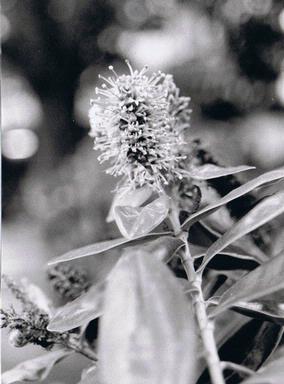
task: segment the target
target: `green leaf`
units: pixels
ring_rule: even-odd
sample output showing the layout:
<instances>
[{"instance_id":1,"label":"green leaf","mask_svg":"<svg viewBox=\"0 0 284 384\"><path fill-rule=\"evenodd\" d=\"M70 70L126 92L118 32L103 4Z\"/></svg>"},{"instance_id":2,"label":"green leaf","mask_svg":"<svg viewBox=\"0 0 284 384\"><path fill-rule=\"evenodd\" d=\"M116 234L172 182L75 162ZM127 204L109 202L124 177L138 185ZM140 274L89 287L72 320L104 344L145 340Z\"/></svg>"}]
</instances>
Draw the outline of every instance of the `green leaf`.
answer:
<instances>
[{"instance_id":1,"label":"green leaf","mask_svg":"<svg viewBox=\"0 0 284 384\"><path fill-rule=\"evenodd\" d=\"M169 209L169 200L167 196L163 195L160 197L143 207L120 206L116 206L114 210L114 215L116 223L121 233L124 237L128 239L132 239L137 237L146 235L159 225L167 216Z\"/></svg>"},{"instance_id":2,"label":"green leaf","mask_svg":"<svg viewBox=\"0 0 284 384\"><path fill-rule=\"evenodd\" d=\"M182 228L185 229L192 225L194 223L198 221L207 216L226 204L252 191L261 186L266 185L271 182L277 180L284 178L284 169L278 169L264 174L250 181L235 189L214 203L208 205L202 209L198 211L192 215L182 224Z\"/></svg>"},{"instance_id":3,"label":"green leaf","mask_svg":"<svg viewBox=\"0 0 284 384\"><path fill-rule=\"evenodd\" d=\"M243 382L243 384L283 384L284 372L284 356L280 358L271 362L264 367L262 368L255 374Z\"/></svg>"},{"instance_id":4,"label":"green leaf","mask_svg":"<svg viewBox=\"0 0 284 384\"><path fill-rule=\"evenodd\" d=\"M51 265L63 262L71 261L77 259L85 257L90 257L110 250L116 248L135 244L141 240L145 240L155 238L166 235L170 234L170 232L162 232L160 233L150 233L142 236L138 236L132 239L120 238L112 240L105 241L92 244L70 251L50 261L47 265Z\"/></svg>"},{"instance_id":5,"label":"green leaf","mask_svg":"<svg viewBox=\"0 0 284 384\"><path fill-rule=\"evenodd\" d=\"M74 352L66 350L58 350L53 352L49 352L44 355L24 362L19 364L12 369L3 373L2 378L2 384L9 384L14 383L20 381L28 382L41 381L47 377L54 366L56 364L69 355Z\"/></svg>"},{"instance_id":6,"label":"green leaf","mask_svg":"<svg viewBox=\"0 0 284 384\"><path fill-rule=\"evenodd\" d=\"M49 323L48 328L49 331L58 332L64 332L86 324L92 320L102 315L103 299L106 285L105 280L89 288L88 292L85 293L76 299L57 309L55 313L52 317Z\"/></svg>"},{"instance_id":7,"label":"green leaf","mask_svg":"<svg viewBox=\"0 0 284 384\"><path fill-rule=\"evenodd\" d=\"M102 382L121 384L129 383L158 384L171 384L175 382L179 384L187 384L192 382L195 364L194 360L196 343L196 336L194 319L182 290L175 278L166 265L150 254L141 253L130 256L130 252L121 258L111 274L108 284L104 306L104 314L101 320L98 348L100 363L100 370Z\"/></svg>"},{"instance_id":8,"label":"green leaf","mask_svg":"<svg viewBox=\"0 0 284 384\"><path fill-rule=\"evenodd\" d=\"M200 180L207 180L221 177L238 173L249 170L255 169L255 167L251 166L244 165L231 167L223 167L212 164L206 164L201 166L192 168L189 172L190 176L195 179Z\"/></svg>"},{"instance_id":9,"label":"green leaf","mask_svg":"<svg viewBox=\"0 0 284 384\"><path fill-rule=\"evenodd\" d=\"M237 304L241 301L245 301L248 302L280 290L284 288L284 250L279 255L269 260L252 271L239 280L221 296L218 307L217 307L211 312L212 316L216 316L225 310Z\"/></svg>"},{"instance_id":10,"label":"green leaf","mask_svg":"<svg viewBox=\"0 0 284 384\"><path fill-rule=\"evenodd\" d=\"M123 190L115 195L108 215L106 220L107 222L111 222L115 220L114 214L114 210L116 206L124 206L139 207L149 199L153 192L153 190L148 186L144 186L144 187L133 190Z\"/></svg>"},{"instance_id":11,"label":"green leaf","mask_svg":"<svg viewBox=\"0 0 284 384\"><path fill-rule=\"evenodd\" d=\"M200 270L204 268L213 257L218 253L235 241L278 216L284 213L284 191L282 191L263 200L246 215L236 223L215 242L210 246L202 263Z\"/></svg>"}]
</instances>

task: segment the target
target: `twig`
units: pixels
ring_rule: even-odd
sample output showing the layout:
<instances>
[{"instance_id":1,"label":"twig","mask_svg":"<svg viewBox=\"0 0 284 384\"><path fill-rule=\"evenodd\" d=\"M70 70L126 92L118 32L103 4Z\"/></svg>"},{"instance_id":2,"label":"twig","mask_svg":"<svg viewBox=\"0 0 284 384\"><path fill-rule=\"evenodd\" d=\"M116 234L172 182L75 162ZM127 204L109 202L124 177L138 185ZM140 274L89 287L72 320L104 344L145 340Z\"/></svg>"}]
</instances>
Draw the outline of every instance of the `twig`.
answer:
<instances>
[{"instance_id":1,"label":"twig","mask_svg":"<svg viewBox=\"0 0 284 384\"><path fill-rule=\"evenodd\" d=\"M206 311L206 304L201 287L201 276L196 273L188 244L187 237L188 236L187 232L182 232L179 237L185 242L185 249L181 257L182 262L189 281L195 289L191 293L194 309L195 307L195 313L205 351L205 358L207 362L210 375L213 384L225 384L223 376L221 364L218 353L214 337L214 327L213 322L209 320Z\"/></svg>"},{"instance_id":2,"label":"twig","mask_svg":"<svg viewBox=\"0 0 284 384\"><path fill-rule=\"evenodd\" d=\"M223 361L222 360L221 365L222 370L229 369L233 370L241 374L245 374L245 375L249 376L255 373L256 372L248 368L232 362L227 361Z\"/></svg>"}]
</instances>

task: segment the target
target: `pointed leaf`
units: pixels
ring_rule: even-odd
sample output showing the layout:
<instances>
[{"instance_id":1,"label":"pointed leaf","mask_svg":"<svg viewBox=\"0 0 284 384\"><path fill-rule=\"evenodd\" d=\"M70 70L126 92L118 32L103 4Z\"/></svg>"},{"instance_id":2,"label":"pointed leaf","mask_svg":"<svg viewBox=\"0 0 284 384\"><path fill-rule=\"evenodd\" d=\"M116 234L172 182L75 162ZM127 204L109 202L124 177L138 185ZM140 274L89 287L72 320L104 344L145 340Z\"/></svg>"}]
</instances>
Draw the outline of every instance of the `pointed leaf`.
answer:
<instances>
[{"instance_id":1,"label":"pointed leaf","mask_svg":"<svg viewBox=\"0 0 284 384\"><path fill-rule=\"evenodd\" d=\"M2 384L9 384L14 383L19 381L30 382L36 381L37 382L44 380L48 375L56 363L60 362L64 358L73 353L72 351L64 350L58 350L53 352L49 352L41 356L24 362L19 364L12 369L3 373L2 378Z\"/></svg>"},{"instance_id":2,"label":"pointed leaf","mask_svg":"<svg viewBox=\"0 0 284 384\"><path fill-rule=\"evenodd\" d=\"M284 310L283 308L284 304L279 304L273 301L268 301L264 302L260 299L256 302L240 302L236 305L231 308L239 313L240 313L250 317L262 319L273 322L277 324L284 325Z\"/></svg>"},{"instance_id":3,"label":"pointed leaf","mask_svg":"<svg viewBox=\"0 0 284 384\"><path fill-rule=\"evenodd\" d=\"M170 384L174 382L178 384L189 384L193 376L195 363L194 361L196 341L193 316L189 310L187 301L176 279L167 267L152 255L141 253L132 256L128 254L121 258L111 274L108 284L104 306L104 315L101 321L99 340L99 355L101 366L102 382L121 384L134 384L139 383L148 384Z\"/></svg>"},{"instance_id":4,"label":"pointed leaf","mask_svg":"<svg viewBox=\"0 0 284 384\"><path fill-rule=\"evenodd\" d=\"M47 265L51 265L59 263L73 260L78 259L84 257L88 257L103 253L112 249L129 245L133 245L137 242L141 240L145 240L159 237L165 235L170 234L170 232L162 232L160 233L150 233L142 236L138 236L132 239L120 238L112 240L104 241L88 245L68 252L50 261Z\"/></svg>"},{"instance_id":5,"label":"pointed leaf","mask_svg":"<svg viewBox=\"0 0 284 384\"><path fill-rule=\"evenodd\" d=\"M262 368L255 374L243 382L243 384L283 384L284 372L284 356L280 358L271 362L264 367Z\"/></svg>"},{"instance_id":6,"label":"pointed leaf","mask_svg":"<svg viewBox=\"0 0 284 384\"><path fill-rule=\"evenodd\" d=\"M107 222L111 222L115 220L114 214L114 210L116 206L124 206L139 207L149 199L153 192L153 191L149 186L145 186L143 187L138 189L132 190L126 189L128 190L122 190L122 192L117 193L114 198L108 215L106 220Z\"/></svg>"},{"instance_id":7,"label":"pointed leaf","mask_svg":"<svg viewBox=\"0 0 284 384\"><path fill-rule=\"evenodd\" d=\"M271 196L262 201L240 220L236 223L223 235L214 243L210 247L207 252L202 264L200 268L203 269L212 258L218 253L226 247L243 236L251 232L257 228L270 221L276 217L284 213L284 191L279 193Z\"/></svg>"},{"instance_id":8,"label":"pointed leaf","mask_svg":"<svg viewBox=\"0 0 284 384\"><path fill-rule=\"evenodd\" d=\"M116 206L114 210L114 214L116 222L120 231L124 237L128 239L132 239L138 236L143 236L149 233L161 223L167 216L169 208L169 199L164 195L158 198L147 205L143 207L120 206Z\"/></svg>"},{"instance_id":9,"label":"pointed leaf","mask_svg":"<svg viewBox=\"0 0 284 384\"><path fill-rule=\"evenodd\" d=\"M255 167L251 166L244 165L231 167L223 167L212 164L206 164L201 166L192 168L189 172L190 176L195 179L200 180L207 180L221 177L238 173L249 170L255 169Z\"/></svg>"},{"instance_id":10,"label":"pointed leaf","mask_svg":"<svg viewBox=\"0 0 284 384\"><path fill-rule=\"evenodd\" d=\"M246 183L235 189L226 195L222 198L198 211L192 215L181 225L184 230L197 221L198 221L212 213L224 205L236 199L241 196L250 192L263 185L265 185L273 181L278 180L284 178L284 169L278 169L264 174Z\"/></svg>"},{"instance_id":11,"label":"pointed leaf","mask_svg":"<svg viewBox=\"0 0 284 384\"><path fill-rule=\"evenodd\" d=\"M51 319L48 326L48 331L59 332L64 332L86 324L92 320L102 315L103 299L106 285L105 281L92 286L88 291L76 299L57 309L55 313Z\"/></svg>"},{"instance_id":12,"label":"pointed leaf","mask_svg":"<svg viewBox=\"0 0 284 384\"><path fill-rule=\"evenodd\" d=\"M221 296L218 307L215 308L212 312L212 317L235 305L240 301L251 301L263 296L267 295L280 290L284 288L284 251L276 257L269 260L239 280Z\"/></svg>"}]
</instances>

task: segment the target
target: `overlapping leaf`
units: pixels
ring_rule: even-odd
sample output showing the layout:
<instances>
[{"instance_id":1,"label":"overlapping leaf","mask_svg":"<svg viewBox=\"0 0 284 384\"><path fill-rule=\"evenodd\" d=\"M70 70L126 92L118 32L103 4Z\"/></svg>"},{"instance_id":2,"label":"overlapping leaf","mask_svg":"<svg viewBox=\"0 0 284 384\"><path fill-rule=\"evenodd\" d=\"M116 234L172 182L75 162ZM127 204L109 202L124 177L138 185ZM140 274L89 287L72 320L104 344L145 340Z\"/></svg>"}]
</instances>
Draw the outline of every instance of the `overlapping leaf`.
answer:
<instances>
[{"instance_id":1,"label":"overlapping leaf","mask_svg":"<svg viewBox=\"0 0 284 384\"><path fill-rule=\"evenodd\" d=\"M238 304L238 302L243 301L248 302L280 290L284 288L284 251L277 256L269 260L239 280L221 296L218 307L217 307L212 311L212 315L216 316L216 315L233 306Z\"/></svg>"},{"instance_id":2,"label":"overlapping leaf","mask_svg":"<svg viewBox=\"0 0 284 384\"><path fill-rule=\"evenodd\" d=\"M123 190L123 191L116 194L113 200L108 216L106 220L107 222L111 222L115 220L114 214L114 210L116 206L124 206L139 207L149 199L153 192L153 190L148 186L143 186L143 187L133 190Z\"/></svg>"},{"instance_id":3,"label":"overlapping leaf","mask_svg":"<svg viewBox=\"0 0 284 384\"><path fill-rule=\"evenodd\" d=\"M197 167L195 167L189 170L189 173L192 178L199 180L207 180L221 177L238 173L249 170L255 169L255 167L251 166L244 165L231 167L222 167L217 165L211 164L207 164Z\"/></svg>"},{"instance_id":4,"label":"overlapping leaf","mask_svg":"<svg viewBox=\"0 0 284 384\"><path fill-rule=\"evenodd\" d=\"M161 236L169 234L169 232L162 232L160 233L150 233L142 236L138 236L132 239L120 238L112 240L104 241L88 245L68 252L52 260L48 263L49 265L75 260L80 258L93 256L108 251L112 249L129 245L133 245L142 240L152 239Z\"/></svg>"},{"instance_id":5,"label":"overlapping leaf","mask_svg":"<svg viewBox=\"0 0 284 384\"><path fill-rule=\"evenodd\" d=\"M201 268L204 268L207 264L215 255L234 242L239 239L243 236L251 232L257 228L270 221L276 217L284 213L284 191L283 191L269 197L262 201L240 220L236 223L215 242L211 245L207 252L202 264Z\"/></svg>"},{"instance_id":6,"label":"overlapping leaf","mask_svg":"<svg viewBox=\"0 0 284 384\"><path fill-rule=\"evenodd\" d=\"M278 169L264 174L246 183L235 189L226 195L222 198L198 211L192 215L181 225L184 230L197 221L198 221L217 210L218 209L228 203L246 194L263 185L266 185L271 182L284 178L284 169Z\"/></svg>"},{"instance_id":7,"label":"overlapping leaf","mask_svg":"<svg viewBox=\"0 0 284 384\"><path fill-rule=\"evenodd\" d=\"M143 236L149 233L161 223L166 217L168 213L169 207L169 199L164 195L161 196L145 206L141 207L123 206L116 206L114 209L114 215L116 223L121 233L124 237L128 239L132 239L139 236Z\"/></svg>"},{"instance_id":8,"label":"overlapping leaf","mask_svg":"<svg viewBox=\"0 0 284 384\"><path fill-rule=\"evenodd\" d=\"M106 293L104 315L101 321L99 340L99 354L102 382L108 383L125 384L147 383L152 384L170 384L174 382L178 384L189 384L193 376L195 364L194 360L196 340L193 316L189 310L187 301L176 279L165 265L152 255L143 253L135 255L126 255L122 257L114 269L110 277Z\"/></svg>"},{"instance_id":9,"label":"overlapping leaf","mask_svg":"<svg viewBox=\"0 0 284 384\"><path fill-rule=\"evenodd\" d=\"M48 376L54 365L72 353L72 351L64 350L58 350L53 352L49 352L44 355L24 362L19 364L12 369L3 373L2 378L2 384L10 384L21 381L30 382L38 382L44 380Z\"/></svg>"},{"instance_id":10,"label":"overlapping leaf","mask_svg":"<svg viewBox=\"0 0 284 384\"><path fill-rule=\"evenodd\" d=\"M284 374L284 356L267 364L264 368L262 368L255 374L243 382L243 384L283 384Z\"/></svg>"},{"instance_id":11,"label":"overlapping leaf","mask_svg":"<svg viewBox=\"0 0 284 384\"><path fill-rule=\"evenodd\" d=\"M86 324L92 320L102 315L102 313L104 292L106 283L103 281L93 286L85 293L76 299L57 309L55 313L52 317L50 321L48 326L48 330L56 332L64 332Z\"/></svg>"}]
</instances>

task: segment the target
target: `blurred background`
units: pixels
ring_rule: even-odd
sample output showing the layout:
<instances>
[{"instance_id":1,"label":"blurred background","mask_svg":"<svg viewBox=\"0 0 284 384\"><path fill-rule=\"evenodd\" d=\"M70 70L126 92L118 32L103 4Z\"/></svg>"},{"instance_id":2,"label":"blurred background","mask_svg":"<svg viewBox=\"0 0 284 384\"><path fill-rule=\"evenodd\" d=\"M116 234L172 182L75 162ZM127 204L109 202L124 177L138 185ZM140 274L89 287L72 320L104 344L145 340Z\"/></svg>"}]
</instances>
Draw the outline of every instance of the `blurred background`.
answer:
<instances>
[{"instance_id":1,"label":"blurred background","mask_svg":"<svg viewBox=\"0 0 284 384\"><path fill-rule=\"evenodd\" d=\"M89 137L88 110L100 74L107 74L107 65L113 65L118 73L127 71L124 59L128 58L134 67L140 68L147 63L151 69L172 73L183 95L191 96L192 120L189 137L199 137L221 162L229 165L240 164L253 164L260 172L284 165L284 9L282 0L79 0L2 0L1 19L2 65L2 166L3 248L2 271L16 279L25 276L45 289L49 295L54 295L46 280L46 264L48 259L78 246L116 236L115 228L105 223L115 181L104 174L103 167L99 166ZM45 382L54 384L75 383L79 380L81 368L86 366L87 360L77 357L66 360ZM6 370L23 360L44 352L35 347L11 348L3 330L2 369ZM10 298L4 287L3 304L8 305Z\"/></svg>"}]
</instances>

